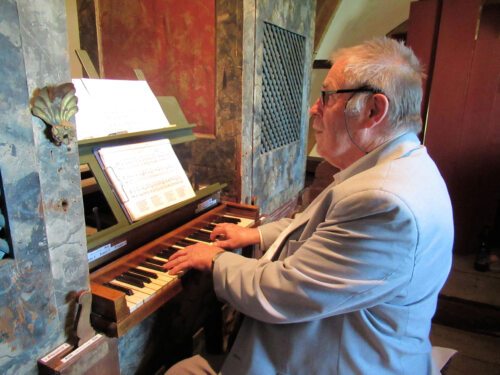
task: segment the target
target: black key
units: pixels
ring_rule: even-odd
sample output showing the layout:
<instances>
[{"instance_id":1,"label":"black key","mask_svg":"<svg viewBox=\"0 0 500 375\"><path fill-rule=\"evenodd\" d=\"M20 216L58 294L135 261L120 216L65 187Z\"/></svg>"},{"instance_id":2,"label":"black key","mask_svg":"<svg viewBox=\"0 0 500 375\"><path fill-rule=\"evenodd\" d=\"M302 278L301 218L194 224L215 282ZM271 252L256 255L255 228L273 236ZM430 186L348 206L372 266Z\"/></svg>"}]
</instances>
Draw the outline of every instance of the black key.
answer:
<instances>
[{"instance_id":1,"label":"black key","mask_svg":"<svg viewBox=\"0 0 500 375\"><path fill-rule=\"evenodd\" d=\"M194 232L188 236L188 240L190 238L195 239L201 241L210 242L210 234L205 232Z\"/></svg>"},{"instance_id":2,"label":"black key","mask_svg":"<svg viewBox=\"0 0 500 375\"><path fill-rule=\"evenodd\" d=\"M193 245L196 242L190 241L183 239L184 240L180 240L175 243L175 245L185 247Z\"/></svg>"},{"instance_id":3,"label":"black key","mask_svg":"<svg viewBox=\"0 0 500 375\"><path fill-rule=\"evenodd\" d=\"M216 227L215 226L214 224L210 224L206 225L203 229L209 230L210 231L214 231L212 230Z\"/></svg>"},{"instance_id":4,"label":"black key","mask_svg":"<svg viewBox=\"0 0 500 375\"><path fill-rule=\"evenodd\" d=\"M112 284L108 282L106 283L103 284L103 285L108 287L122 292L130 296L131 295L133 295L133 291L132 290L118 285Z\"/></svg>"},{"instance_id":5,"label":"black key","mask_svg":"<svg viewBox=\"0 0 500 375\"><path fill-rule=\"evenodd\" d=\"M166 264L166 262L159 260L151 258L146 258L146 261L153 264L157 265L162 266Z\"/></svg>"},{"instance_id":6,"label":"black key","mask_svg":"<svg viewBox=\"0 0 500 375\"><path fill-rule=\"evenodd\" d=\"M164 249L166 250L161 250L156 256L167 260L178 250L176 249Z\"/></svg>"},{"instance_id":7,"label":"black key","mask_svg":"<svg viewBox=\"0 0 500 375\"><path fill-rule=\"evenodd\" d=\"M236 224L241 222L241 220L240 218L232 217L222 216L224 222L227 222Z\"/></svg>"},{"instance_id":8,"label":"black key","mask_svg":"<svg viewBox=\"0 0 500 375\"><path fill-rule=\"evenodd\" d=\"M136 274L139 274L147 277L151 279L151 278L155 279L158 278L158 275L152 272L145 271L137 268L131 268L130 271Z\"/></svg>"},{"instance_id":9,"label":"black key","mask_svg":"<svg viewBox=\"0 0 500 375\"><path fill-rule=\"evenodd\" d=\"M236 224L240 222L241 220L237 218L232 218L224 216L219 216L212 221L215 223L231 223Z\"/></svg>"},{"instance_id":10,"label":"black key","mask_svg":"<svg viewBox=\"0 0 500 375\"><path fill-rule=\"evenodd\" d=\"M140 264L140 266L161 272L166 273L168 272L162 267L151 263L146 262L144 262Z\"/></svg>"},{"instance_id":11,"label":"black key","mask_svg":"<svg viewBox=\"0 0 500 375\"><path fill-rule=\"evenodd\" d=\"M161 253L168 256L168 257L172 255L178 251L178 249L172 247L168 247L170 248L164 249L162 250Z\"/></svg>"},{"instance_id":12,"label":"black key","mask_svg":"<svg viewBox=\"0 0 500 375\"><path fill-rule=\"evenodd\" d=\"M199 230L195 232L190 235L190 237L209 237L210 235L211 234L204 231Z\"/></svg>"},{"instance_id":13,"label":"black key","mask_svg":"<svg viewBox=\"0 0 500 375\"><path fill-rule=\"evenodd\" d=\"M151 283L151 279L147 277L142 275L136 274L130 271L128 271L122 274L136 279L145 283Z\"/></svg>"},{"instance_id":14,"label":"black key","mask_svg":"<svg viewBox=\"0 0 500 375\"><path fill-rule=\"evenodd\" d=\"M116 280L132 285L142 288L144 287L144 283L141 281L134 278L129 277L122 274L116 277Z\"/></svg>"}]
</instances>

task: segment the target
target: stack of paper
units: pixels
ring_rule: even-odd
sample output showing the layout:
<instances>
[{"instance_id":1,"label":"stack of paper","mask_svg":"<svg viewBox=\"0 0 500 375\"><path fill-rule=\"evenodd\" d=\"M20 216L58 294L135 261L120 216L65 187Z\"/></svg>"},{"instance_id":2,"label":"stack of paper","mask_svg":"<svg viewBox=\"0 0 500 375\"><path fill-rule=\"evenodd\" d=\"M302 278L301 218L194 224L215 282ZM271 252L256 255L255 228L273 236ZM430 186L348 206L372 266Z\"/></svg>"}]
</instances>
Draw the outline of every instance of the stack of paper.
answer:
<instances>
[{"instance_id":1,"label":"stack of paper","mask_svg":"<svg viewBox=\"0 0 500 375\"><path fill-rule=\"evenodd\" d=\"M115 134L128 133L163 128L171 126L155 96L146 81L94 79L73 79L73 83L75 87L79 110L75 117L78 140L108 136Z\"/></svg>"}]
</instances>

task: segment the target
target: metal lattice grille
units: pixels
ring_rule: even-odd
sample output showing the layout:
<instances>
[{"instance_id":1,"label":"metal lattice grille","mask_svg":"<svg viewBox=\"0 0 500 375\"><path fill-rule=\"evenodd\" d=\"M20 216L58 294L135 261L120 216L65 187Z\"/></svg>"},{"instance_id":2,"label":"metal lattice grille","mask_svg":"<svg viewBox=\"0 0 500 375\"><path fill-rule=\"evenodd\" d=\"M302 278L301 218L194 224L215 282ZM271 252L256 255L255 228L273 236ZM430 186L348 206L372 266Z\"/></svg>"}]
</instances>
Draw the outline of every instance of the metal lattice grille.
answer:
<instances>
[{"instance_id":1,"label":"metal lattice grille","mask_svg":"<svg viewBox=\"0 0 500 375\"><path fill-rule=\"evenodd\" d=\"M283 146L290 144L299 140L301 118L305 52L305 37L268 23L264 23L263 54L262 105L261 155Z\"/></svg>"}]
</instances>

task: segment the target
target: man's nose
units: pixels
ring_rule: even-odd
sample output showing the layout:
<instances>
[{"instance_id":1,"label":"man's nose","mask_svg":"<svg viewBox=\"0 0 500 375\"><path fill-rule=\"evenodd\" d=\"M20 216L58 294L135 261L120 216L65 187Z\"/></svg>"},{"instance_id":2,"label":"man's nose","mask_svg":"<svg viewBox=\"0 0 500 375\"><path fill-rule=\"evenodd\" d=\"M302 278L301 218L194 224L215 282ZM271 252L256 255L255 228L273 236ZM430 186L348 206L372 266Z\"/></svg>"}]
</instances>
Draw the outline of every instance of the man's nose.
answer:
<instances>
[{"instance_id":1,"label":"man's nose","mask_svg":"<svg viewBox=\"0 0 500 375\"><path fill-rule=\"evenodd\" d=\"M321 115L320 102L319 98L311 107L309 111L310 115L313 116L317 115Z\"/></svg>"}]
</instances>

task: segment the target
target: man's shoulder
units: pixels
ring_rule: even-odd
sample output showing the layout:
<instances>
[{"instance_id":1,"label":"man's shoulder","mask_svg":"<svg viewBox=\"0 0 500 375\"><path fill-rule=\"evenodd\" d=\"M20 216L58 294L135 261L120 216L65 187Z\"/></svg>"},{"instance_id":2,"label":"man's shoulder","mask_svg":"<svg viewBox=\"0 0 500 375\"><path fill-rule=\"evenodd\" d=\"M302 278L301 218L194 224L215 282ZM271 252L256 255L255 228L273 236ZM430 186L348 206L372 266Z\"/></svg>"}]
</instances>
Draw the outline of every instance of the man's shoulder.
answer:
<instances>
[{"instance_id":1,"label":"man's shoulder","mask_svg":"<svg viewBox=\"0 0 500 375\"><path fill-rule=\"evenodd\" d=\"M361 172L354 175L342 182L343 187L358 189L386 189L393 185L396 188L405 188L409 186L423 185L430 180L443 180L436 166L424 148L414 150L411 154L393 159L384 160Z\"/></svg>"},{"instance_id":2,"label":"man's shoulder","mask_svg":"<svg viewBox=\"0 0 500 375\"><path fill-rule=\"evenodd\" d=\"M379 191L384 193L387 198L393 196L406 202L410 205L417 203L422 199L427 199L431 202L437 199L444 200L449 200L449 195L445 183L438 170L433 162L424 150L417 150L418 154L406 157L390 160L375 165L345 180L337 185L331 187L332 195L334 201L338 201L346 197L365 192L367 193Z\"/></svg>"}]
</instances>

